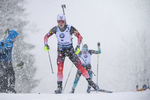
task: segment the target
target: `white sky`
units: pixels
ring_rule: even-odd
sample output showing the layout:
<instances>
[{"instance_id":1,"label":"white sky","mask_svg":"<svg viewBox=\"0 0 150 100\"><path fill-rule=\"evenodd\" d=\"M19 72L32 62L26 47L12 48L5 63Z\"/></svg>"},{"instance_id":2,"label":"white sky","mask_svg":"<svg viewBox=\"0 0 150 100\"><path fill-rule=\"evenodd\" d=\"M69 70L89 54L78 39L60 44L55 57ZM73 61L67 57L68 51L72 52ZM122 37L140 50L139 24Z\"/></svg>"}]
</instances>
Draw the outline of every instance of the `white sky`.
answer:
<instances>
[{"instance_id":1,"label":"white sky","mask_svg":"<svg viewBox=\"0 0 150 100\"><path fill-rule=\"evenodd\" d=\"M26 8L26 13L28 14L27 19L31 23L27 27L25 32L29 35L25 40L26 41L32 43L36 45L35 49L30 52L35 55L36 59L36 63L35 64L38 68L36 78L41 79L41 82L37 88L33 92L37 91L42 92L53 92L56 88L56 79L57 67L56 63L57 51L57 43L55 35L49 38L50 52L53 66L55 74L53 76L51 73L51 69L49 64L47 52L44 49L44 37L47 32L53 27L57 24L56 18L59 13L63 13L62 12L61 4L66 4L65 14L66 12L67 23L74 26L80 33L83 37L83 43L88 44L90 50L91 49L97 50L97 42L101 42L102 55L100 53L100 65L99 69L100 69L99 79L100 87L110 89L117 91L130 91L135 89L133 88L121 88L122 84L118 84L120 79L124 77L115 78L119 76L118 73L119 71L116 72L118 64L117 59L118 61L117 54L121 48L120 49L120 45L124 42L122 42L122 37L127 37L135 34L139 31L150 32L149 28L150 24L150 0L141 1L143 0L28 0ZM64 81L66 80L72 64L67 57L65 64L64 75ZM72 87L76 71L76 68L74 67L70 77L66 91L70 91ZM76 89L80 92L85 92L86 88L88 87L83 84L87 84L82 77ZM92 55L92 64L93 70L96 74L97 59L97 55ZM77 41L75 36L74 39L74 46L76 46ZM94 76L94 82L96 79ZM119 88L115 88L117 85Z\"/></svg>"}]
</instances>

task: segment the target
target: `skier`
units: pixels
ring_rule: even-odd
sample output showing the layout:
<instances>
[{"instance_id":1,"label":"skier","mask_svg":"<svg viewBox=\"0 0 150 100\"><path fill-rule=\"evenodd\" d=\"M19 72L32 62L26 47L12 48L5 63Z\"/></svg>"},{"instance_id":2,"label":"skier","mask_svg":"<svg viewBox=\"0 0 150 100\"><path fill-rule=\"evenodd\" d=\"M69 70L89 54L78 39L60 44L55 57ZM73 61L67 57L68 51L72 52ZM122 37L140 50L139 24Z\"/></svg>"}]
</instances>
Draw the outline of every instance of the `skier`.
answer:
<instances>
[{"instance_id":1,"label":"skier","mask_svg":"<svg viewBox=\"0 0 150 100\"><path fill-rule=\"evenodd\" d=\"M1 81L3 81L2 87L3 85L2 90L3 92L7 92L9 91L15 93L16 93L15 88L14 90L15 86L15 74L13 69L12 60L12 54L13 44L16 38L19 34L14 30L8 30L8 37L7 37L1 41L0 42L0 46L1 44L0 49L0 68L2 69L1 71L3 75L0 75L3 77Z\"/></svg>"},{"instance_id":2,"label":"skier","mask_svg":"<svg viewBox=\"0 0 150 100\"><path fill-rule=\"evenodd\" d=\"M140 89L138 89L138 85L136 86L136 90L139 91L144 91L148 89L148 87L144 84L142 88Z\"/></svg>"},{"instance_id":3,"label":"skier","mask_svg":"<svg viewBox=\"0 0 150 100\"><path fill-rule=\"evenodd\" d=\"M99 42L98 44L98 48L99 46L98 51L94 50L88 50L88 45L86 44L83 45L82 50L81 52L80 50L80 53L78 55L84 68L87 70L89 75L92 81L93 74L92 76L91 63L91 55L94 54L98 54L99 53L100 54L101 53L100 44ZM76 76L74 81L71 93L74 93L75 91L75 89L80 78L81 74L81 73L78 69L76 75ZM90 93L91 86L89 84L88 86L87 93Z\"/></svg>"},{"instance_id":4,"label":"skier","mask_svg":"<svg viewBox=\"0 0 150 100\"><path fill-rule=\"evenodd\" d=\"M85 77L91 87L92 86L95 90L99 89L98 85L95 84L90 78L87 71L86 70L82 65L80 60L77 55L80 51L80 45L82 40L82 36L80 34L73 26L69 25L66 23L66 19L64 14L59 14L57 17L57 19L58 25L54 27L46 34L44 38L45 50L48 51L49 51L48 38L54 34L56 34L57 39L58 43L58 48L57 53L58 51L57 62L58 69L57 76L57 89L55 91L56 94L58 94L62 93L62 89L63 73L63 67L64 61L66 56L70 57L69 58L74 64L78 69L78 71L79 69L84 77ZM75 50L76 50L76 52L74 51L72 39L72 35L75 35L78 39L78 44Z\"/></svg>"}]
</instances>

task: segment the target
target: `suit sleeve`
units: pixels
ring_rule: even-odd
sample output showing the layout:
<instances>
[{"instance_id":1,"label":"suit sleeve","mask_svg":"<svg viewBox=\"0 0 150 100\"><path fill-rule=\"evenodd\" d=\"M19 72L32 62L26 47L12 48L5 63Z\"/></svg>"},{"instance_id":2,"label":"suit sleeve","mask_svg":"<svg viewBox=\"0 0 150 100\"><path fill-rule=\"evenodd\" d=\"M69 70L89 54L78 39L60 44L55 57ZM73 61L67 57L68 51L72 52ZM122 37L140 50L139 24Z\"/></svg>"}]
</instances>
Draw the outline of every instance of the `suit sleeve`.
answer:
<instances>
[{"instance_id":1,"label":"suit sleeve","mask_svg":"<svg viewBox=\"0 0 150 100\"><path fill-rule=\"evenodd\" d=\"M78 39L78 43L77 43L80 47L80 45L82 41L82 37L78 31L79 30L77 30L72 26L71 25L70 33L75 35Z\"/></svg>"},{"instance_id":2,"label":"suit sleeve","mask_svg":"<svg viewBox=\"0 0 150 100\"><path fill-rule=\"evenodd\" d=\"M44 43L45 45L48 44L48 38L54 34L56 33L57 27L57 26L53 27L44 37Z\"/></svg>"},{"instance_id":3,"label":"suit sleeve","mask_svg":"<svg viewBox=\"0 0 150 100\"><path fill-rule=\"evenodd\" d=\"M100 54L101 53L101 49L99 48L98 47L98 51L94 50L89 50L89 52L91 55L94 54L98 54L99 53Z\"/></svg>"}]
</instances>

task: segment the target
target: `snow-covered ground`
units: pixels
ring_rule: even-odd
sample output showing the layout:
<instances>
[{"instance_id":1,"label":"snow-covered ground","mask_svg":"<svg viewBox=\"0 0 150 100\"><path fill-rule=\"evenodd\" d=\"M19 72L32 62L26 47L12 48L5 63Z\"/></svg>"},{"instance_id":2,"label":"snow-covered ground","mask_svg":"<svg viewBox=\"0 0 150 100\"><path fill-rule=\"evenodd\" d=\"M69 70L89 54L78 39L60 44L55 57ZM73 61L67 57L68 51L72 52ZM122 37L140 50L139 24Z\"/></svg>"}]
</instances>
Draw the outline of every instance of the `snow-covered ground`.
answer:
<instances>
[{"instance_id":1,"label":"snow-covered ground","mask_svg":"<svg viewBox=\"0 0 150 100\"><path fill-rule=\"evenodd\" d=\"M27 0L29 3L26 4L25 8L28 15L25 19L30 22L24 30L26 34L25 41L35 45L34 49L29 52L34 55L36 60L35 65L37 69L36 74L34 78L39 80L38 86L33 89L30 94L10 94L0 93L0 100L93 100L150 100L150 90L140 92L136 92L136 85L139 85L139 89L144 84L148 85L150 81L145 81L150 78L150 66L145 65L150 65L149 61L150 59L146 59L148 63L143 62L145 56L136 56L144 53L140 49L143 42L142 41L140 45L136 38L137 34L150 34L150 0ZM44 49L44 42L43 38L48 31L57 24L56 18L57 14L62 13L61 4L66 4L65 12L66 12L67 23L72 25L77 28L83 37L83 43L88 44L90 50L91 49L97 50L97 42L101 42L101 47L102 53L100 54L99 65L99 87L108 90L114 91L114 93L99 93L93 92L90 94L86 94L87 84L86 80L82 77L81 77L74 95L69 93L71 90L77 69L74 66L71 73L66 87L64 93L59 95L53 94L54 91L57 87L57 65L56 61L57 57L57 41L55 35L49 38L49 42L51 58L55 74L51 74L51 69L50 67L47 53ZM66 80L71 67L73 63L66 57L64 65L64 72L63 87ZM97 74L97 55L92 55L92 69L95 74ZM77 41L76 37L73 37L74 46L76 46ZM147 43L150 44L150 37L148 37ZM94 76L92 81L96 82L96 77Z\"/></svg>"},{"instance_id":2,"label":"snow-covered ground","mask_svg":"<svg viewBox=\"0 0 150 100\"><path fill-rule=\"evenodd\" d=\"M150 90L146 90L148 91L138 92L129 92L107 93L99 93L83 94L80 93L79 95L78 93L74 94L44 94L46 93L42 94L0 94L0 100L150 100Z\"/></svg>"},{"instance_id":3,"label":"snow-covered ground","mask_svg":"<svg viewBox=\"0 0 150 100\"><path fill-rule=\"evenodd\" d=\"M147 73L144 73L145 77L142 76L142 71L137 68L142 68L144 65L137 65L132 64L133 61L129 62L123 59L126 57L130 57L130 53L126 51L128 51L130 47L126 47L127 41L123 42L123 39L129 38L129 42L137 32L143 32L148 33L150 32L149 28L150 24L149 13L149 0L145 0L145 3L141 0L105 0L55 0L28 0L29 4L26 6L27 12L29 15L27 19L31 23L27 27L25 31L27 34L25 41L31 43L35 45L34 49L30 51L36 57L35 65L38 69L34 78L40 80L37 87L32 90L30 94L0 94L0 100L93 100L150 100L150 90L145 91L141 92L134 92L137 90L135 88L138 83L140 89L143 84L147 84L145 80L149 78L150 73L149 69L150 65L146 68ZM66 10L67 23L72 25L77 28L83 37L83 42L88 44L89 48L92 49L97 50L97 42L101 42L102 55L100 53L99 74L99 84L100 88L102 88L115 91L112 93L97 93L93 92L90 94L86 94L87 84L86 80L82 76L77 86L75 94L68 94L71 90L77 69L74 66L73 68L64 93L59 95L53 94L54 91L57 87L57 65L56 61L57 53L57 42L55 36L50 37L49 41L51 58L55 74L51 74L51 69L49 64L47 52L44 49L44 35L53 27L57 24L56 18L57 14L62 13L61 4L66 4L67 6ZM72 65L71 61L67 57L64 64L64 80L63 85L64 85L71 67ZM94 72L96 72L97 60L97 55L92 55L92 68ZM76 46L77 41L74 36L74 46ZM96 77L93 77L93 81L96 81ZM131 90L133 92L127 92Z\"/></svg>"}]
</instances>

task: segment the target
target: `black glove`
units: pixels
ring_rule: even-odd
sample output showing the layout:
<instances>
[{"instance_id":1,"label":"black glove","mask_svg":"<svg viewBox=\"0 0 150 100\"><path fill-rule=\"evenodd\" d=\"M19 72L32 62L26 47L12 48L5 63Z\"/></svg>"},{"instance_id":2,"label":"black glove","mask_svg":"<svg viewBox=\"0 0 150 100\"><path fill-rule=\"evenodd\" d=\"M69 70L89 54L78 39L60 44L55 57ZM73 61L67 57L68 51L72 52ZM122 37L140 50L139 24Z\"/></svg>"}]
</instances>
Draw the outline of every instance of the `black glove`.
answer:
<instances>
[{"instance_id":1,"label":"black glove","mask_svg":"<svg viewBox=\"0 0 150 100\"><path fill-rule=\"evenodd\" d=\"M138 85L136 85L136 89L138 89Z\"/></svg>"},{"instance_id":2,"label":"black glove","mask_svg":"<svg viewBox=\"0 0 150 100\"><path fill-rule=\"evenodd\" d=\"M97 46L100 47L100 42L99 43L98 41Z\"/></svg>"},{"instance_id":3,"label":"black glove","mask_svg":"<svg viewBox=\"0 0 150 100\"><path fill-rule=\"evenodd\" d=\"M81 48L80 47L78 44L75 49L76 52L77 48Z\"/></svg>"},{"instance_id":4,"label":"black glove","mask_svg":"<svg viewBox=\"0 0 150 100\"><path fill-rule=\"evenodd\" d=\"M45 44L46 47L47 45L47 49L50 49L48 44Z\"/></svg>"},{"instance_id":5,"label":"black glove","mask_svg":"<svg viewBox=\"0 0 150 100\"><path fill-rule=\"evenodd\" d=\"M4 46L4 42L2 42L1 44L2 48Z\"/></svg>"},{"instance_id":6,"label":"black glove","mask_svg":"<svg viewBox=\"0 0 150 100\"><path fill-rule=\"evenodd\" d=\"M91 69L91 65L87 65L86 68L87 71L90 71Z\"/></svg>"}]
</instances>

